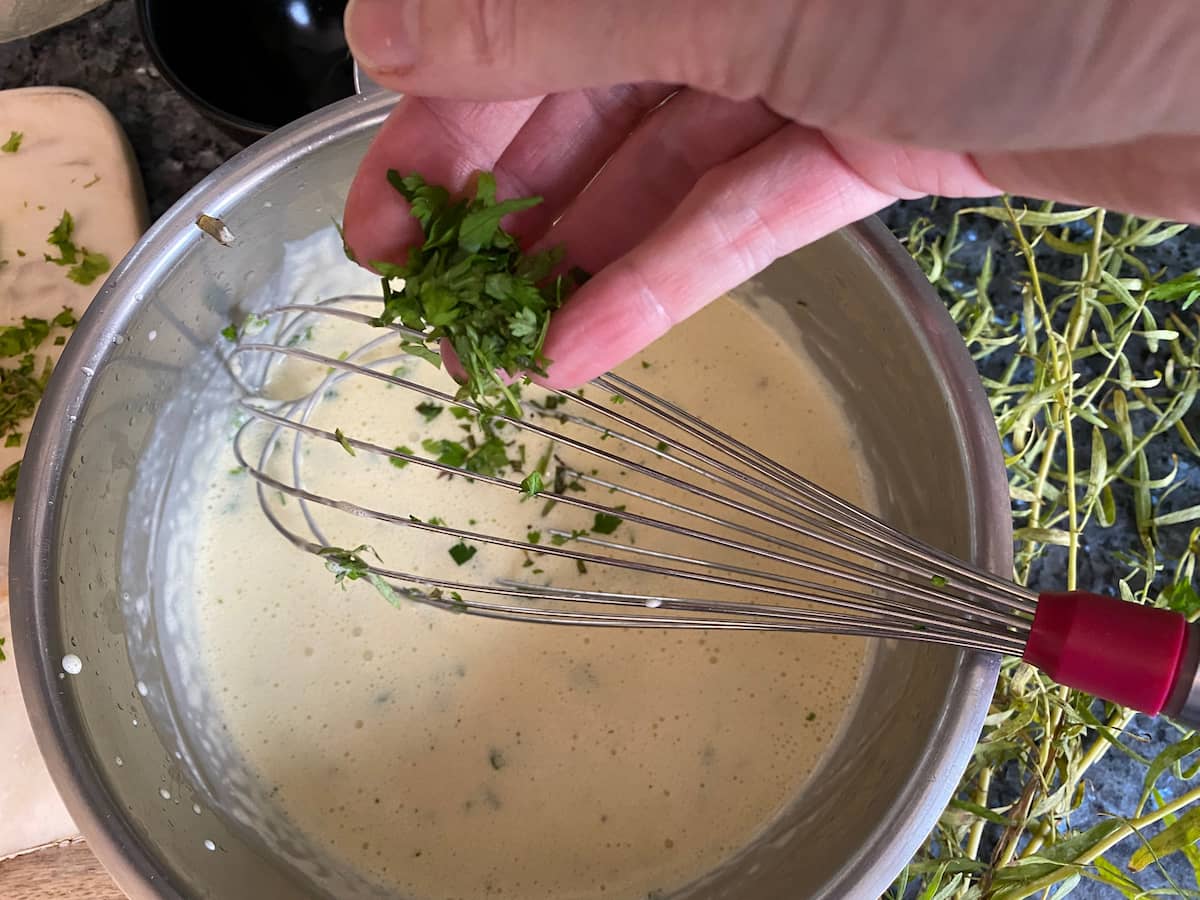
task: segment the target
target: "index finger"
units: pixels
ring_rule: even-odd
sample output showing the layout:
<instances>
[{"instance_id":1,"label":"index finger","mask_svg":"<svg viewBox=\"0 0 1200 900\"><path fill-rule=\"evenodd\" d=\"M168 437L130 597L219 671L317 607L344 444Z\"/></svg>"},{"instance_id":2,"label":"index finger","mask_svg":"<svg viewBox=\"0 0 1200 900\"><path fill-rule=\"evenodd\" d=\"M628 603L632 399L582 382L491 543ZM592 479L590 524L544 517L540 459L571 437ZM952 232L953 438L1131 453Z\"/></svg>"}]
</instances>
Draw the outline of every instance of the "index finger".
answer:
<instances>
[{"instance_id":1,"label":"index finger","mask_svg":"<svg viewBox=\"0 0 1200 900\"><path fill-rule=\"evenodd\" d=\"M481 103L406 97L399 102L368 149L348 193L344 216L345 240L359 262L367 265L379 261L403 263L409 246L422 240L420 229L403 197L389 185L386 175L390 168L405 174L418 172L430 183L442 185L453 193L462 193L477 170L490 170L540 103L540 98L518 101Z\"/></svg>"},{"instance_id":2,"label":"index finger","mask_svg":"<svg viewBox=\"0 0 1200 900\"><path fill-rule=\"evenodd\" d=\"M678 322L767 267L775 259L889 205L896 198L871 186L844 162L820 133L792 124L742 155L707 172L673 213L656 231L581 287L552 319L544 351L551 363L543 383L556 388L573 388L601 375L645 348Z\"/></svg>"}]
</instances>

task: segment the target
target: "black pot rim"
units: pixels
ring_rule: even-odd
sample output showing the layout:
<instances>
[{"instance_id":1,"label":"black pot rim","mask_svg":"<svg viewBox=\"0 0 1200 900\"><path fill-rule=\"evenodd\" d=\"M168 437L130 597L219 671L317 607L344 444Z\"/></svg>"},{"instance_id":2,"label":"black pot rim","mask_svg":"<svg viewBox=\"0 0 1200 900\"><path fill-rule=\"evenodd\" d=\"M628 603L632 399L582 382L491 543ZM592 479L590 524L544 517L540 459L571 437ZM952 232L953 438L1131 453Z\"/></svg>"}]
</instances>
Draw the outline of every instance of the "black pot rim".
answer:
<instances>
[{"instance_id":1,"label":"black pot rim","mask_svg":"<svg viewBox=\"0 0 1200 900\"><path fill-rule=\"evenodd\" d=\"M166 60L158 41L152 23L151 0L137 0L136 9L141 36L153 64L172 88L207 117L221 126L261 137L270 134L279 127L245 118L218 107L200 95L182 79Z\"/></svg>"}]
</instances>

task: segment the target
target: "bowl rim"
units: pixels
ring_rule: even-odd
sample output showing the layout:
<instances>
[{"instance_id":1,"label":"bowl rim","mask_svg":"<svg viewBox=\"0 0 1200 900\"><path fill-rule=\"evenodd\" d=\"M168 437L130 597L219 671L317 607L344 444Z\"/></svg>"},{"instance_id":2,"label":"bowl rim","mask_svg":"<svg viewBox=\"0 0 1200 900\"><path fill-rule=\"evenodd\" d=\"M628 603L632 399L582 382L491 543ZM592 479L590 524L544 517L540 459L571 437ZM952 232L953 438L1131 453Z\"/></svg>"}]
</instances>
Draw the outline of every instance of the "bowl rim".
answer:
<instances>
[{"instance_id":1,"label":"bowl rim","mask_svg":"<svg viewBox=\"0 0 1200 900\"><path fill-rule=\"evenodd\" d=\"M68 694L58 680L58 659L47 652L60 644L53 573L59 515L56 498L64 481L75 430L68 426L88 402L91 373L99 371L151 286L197 240L208 240L193 225L200 211L219 218L270 177L321 146L379 126L397 100L393 94L348 97L287 125L230 159L174 204L147 232L106 281L68 343L47 389L30 433L15 500L9 576L14 650L22 693L42 756L70 814L113 879L131 899L188 896L168 864L148 851L98 771ZM986 394L957 329L924 275L882 223L873 217L843 229L881 281L893 287L900 308L933 364L955 414L955 440L972 492L967 497L972 556L980 566L1005 577L1011 572L1012 549L1007 477ZM882 894L925 839L950 800L976 744L998 676L999 656L960 650L946 705L916 768L891 804L892 817L882 823L813 897L875 899Z\"/></svg>"}]
</instances>

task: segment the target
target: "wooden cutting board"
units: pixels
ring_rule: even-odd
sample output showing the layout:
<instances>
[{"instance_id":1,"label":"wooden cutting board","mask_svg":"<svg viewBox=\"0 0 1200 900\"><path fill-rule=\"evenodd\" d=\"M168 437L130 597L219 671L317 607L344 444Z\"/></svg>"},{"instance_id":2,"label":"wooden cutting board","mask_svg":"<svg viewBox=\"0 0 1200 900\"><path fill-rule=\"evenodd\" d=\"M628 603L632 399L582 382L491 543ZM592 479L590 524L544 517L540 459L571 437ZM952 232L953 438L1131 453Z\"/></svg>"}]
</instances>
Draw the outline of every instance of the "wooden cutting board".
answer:
<instances>
[{"instance_id":1,"label":"wooden cutting board","mask_svg":"<svg viewBox=\"0 0 1200 900\"><path fill-rule=\"evenodd\" d=\"M81 316L105 279L103 275L87 286L68 279L68 268L45 261L45 253L58 254L46 240L66 211L74 218L74 242L90 251L103 253L115 267L144 230L146 215L141 184L134 159L119 126L103 105L85 93L65 88L26 88L0 92L0 144L7 143L13 131L22 134L16 152L0 152L0 320L0 327L21 322L23 316L50 320L66 306ZM0 662L0 849L0 860L33 848L78 836L41 760L25 712L11 651L7 662ZM0 862L0 897L106 896L85 883L80 894L20 893L14 885L33 882L31 873L38 865L63 865L63 872L83 872L77 860L91 854L79 844ZM0 634L11 644L8 608L8 557L12 501L0 501ZM22 456L23 447L0 447L0 472ZM47 356L54 359L62 352L50 340L36 350L38 370ZM0 359L0 366L13 367L14 359ZM38 863L43 854L53 854L53 859Z\"/></svg>"}]
</instances>

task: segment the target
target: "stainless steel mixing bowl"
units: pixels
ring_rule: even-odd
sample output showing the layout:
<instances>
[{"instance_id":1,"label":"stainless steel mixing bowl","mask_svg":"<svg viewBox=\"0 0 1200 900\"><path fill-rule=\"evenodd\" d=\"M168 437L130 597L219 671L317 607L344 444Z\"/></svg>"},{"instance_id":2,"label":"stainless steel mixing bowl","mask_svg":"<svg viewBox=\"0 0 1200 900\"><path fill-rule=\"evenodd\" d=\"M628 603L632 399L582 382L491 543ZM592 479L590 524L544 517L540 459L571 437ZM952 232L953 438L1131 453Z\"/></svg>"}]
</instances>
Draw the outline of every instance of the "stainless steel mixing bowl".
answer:
<instances>
[{"instance_id":1,"label":"stainless steel mixing bowl","mask_svg":"<svg viewBox=\"0 0 1200 900\"><path fill-rule=\"evenodd\" d=\"M197 688L194 657L167 625L174 614L163 575L187 550L163 529L167 514L181 499L181 461L195 457L195 410L232 389L219 361L219 333L244 299L264 287L281 261L282 244L327 226L339 213L352 173L391 100L353 97L284 129L222 166L163 217L115 272L78 328L46 393L26 454L15 515L11 576L14 641L23 691L42 750L71 814L117 882L133 897L283 898L321 895L321 890L285 851L269 818L250 823L230 807L228 779L208 765L213 743L183 726L179 702ZM950 320L912 262L878 223L865 221L780 261L761 277L757 294L771 296L800 320L807 344L838 388L878 477L884 514L897 525L998 572L1008 571L1011 551L1007 493L994 427L979 381ZM779 821L728 865L678 896L692 898L872 898L879 895L934 825L967 762L995 685L996 658L889 643L879 648L860 703L828 762ZM193 226L200 212L222 218L236 238L227 248ZM66 676L63 655L78 655L83 671Z\"/></svg>"}]
</instances>

